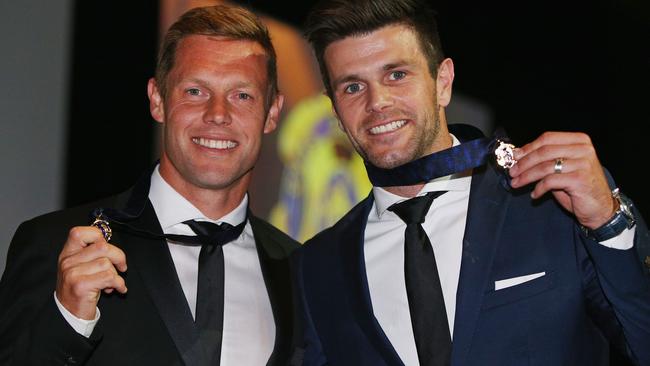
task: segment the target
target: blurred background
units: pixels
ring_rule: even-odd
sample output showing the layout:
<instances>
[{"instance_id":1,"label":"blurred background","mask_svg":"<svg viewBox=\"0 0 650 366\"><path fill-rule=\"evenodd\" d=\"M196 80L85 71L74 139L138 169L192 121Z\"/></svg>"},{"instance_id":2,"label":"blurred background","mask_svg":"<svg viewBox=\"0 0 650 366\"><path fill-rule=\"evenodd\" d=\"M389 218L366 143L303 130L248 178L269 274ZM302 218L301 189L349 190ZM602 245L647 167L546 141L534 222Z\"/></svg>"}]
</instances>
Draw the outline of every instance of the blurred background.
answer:
<instances>
[{"instance_id":1,"label":"blurred background","mask_svg":"<svg viewBox=\"0 0 650 366\"><path fill-rule=\"evenodd\" d=\"M0 184L0 272L4 267L6 249L18 223L44 212L72 206L127 189L158 156L159 127L149 115L145 84L153 73L159 37L180 14L191 7L217 3L205 0L143 0L132 3L63 0L0 2L0 39L3 47L0 62L0 153L5 167ZM622 188L644 212L650 212L650 200L640 176L649 158L643 126L648 122L650 11L649 2L631 0L562 2L558 0L517 4L443 0L435 2L444 50L456 65L454 97L448 111L448 121L475 124L489 134L495 126L503 126L516 144L524 144L546 130L584 131L592 137L603 164L608 167ZM332 117L328 99L322 96L320 78L310 49L302 38L302 20L314 1L247 1L237 2L258 12L270 29L278 53L280 88L287 100L280 129L266 139L250 193L253 210L301 241L332 223L368 193L369 187L363 166Z\"/></svg>"},{"instance_id":2,"label":"blurred background","mask_svg":"<svg viewBox=\"0 0 650 366\"><path fill-rule=\"evenodd\" d=\"M25 0L0 2L0 158L4 167L0 187L0 272L4 270L5 256L12 234L20 222L45 212L72 206L127 189L158 156L158 126L149 115L145 84L154 71L159 35L186 9L215 1L165 0L115 1ZM643 0L591 0L528 2L500 2L435 0L445 53L456 62L455 94L448 115L449 122L471 123L490 133L495 126L503 126L516 144L524 144L546 130L583 131L591 135L602 163L609 169L624 192L634 199L646 217L650 214L650 196L641 177L649 162L647 134L650 75L650 2ZM303 18L314 1L237 1L259 13L269 27L278 52L281 91L288 97L280 129L266 139L250 192L252 209L301 241L334 221L367 194L370 188L362 164L333 120L328 100L322 97L320 79L311 52L301 37Z\"/></svg>"},{"instance_id":3,"label":"blurred background","mask_svg":"<svg viewBox=\"0 0 650 366\"><path fill-rule=\"evenodd\" d=\"M0 2L0 81L0 156L5 167L0 184L0 271L4 269L5 253L17 224L41 213L78 204L127 189L158 156L159 128L149 115L145 84L153 73L159 36L184 10L216 1L176 0L143 0L130 3L62 0L27 0ZM650 198L641 175L649 157L644 126L648 122L650 9L648 1L558 1L514 4L442 0L435 2L445 54L454 59L456 68L455 94L448 112L450 122L472 123L489 134L496 125L504 127L516 144L524 144L546 130L584 131L592 137L603 164L611 171L624 192L633 198L644 213L650 212ZM269 27L278 53L281 91L288 97L280 129L266 139L250 193L253 210L301 241L330 224L368 193L369 187L362 164L333 120L328 99L322 96L320 78L309 48L301 36L303 18L314 1L248 1L238 2L258 12Z\"/></svg>"}]
</instances>

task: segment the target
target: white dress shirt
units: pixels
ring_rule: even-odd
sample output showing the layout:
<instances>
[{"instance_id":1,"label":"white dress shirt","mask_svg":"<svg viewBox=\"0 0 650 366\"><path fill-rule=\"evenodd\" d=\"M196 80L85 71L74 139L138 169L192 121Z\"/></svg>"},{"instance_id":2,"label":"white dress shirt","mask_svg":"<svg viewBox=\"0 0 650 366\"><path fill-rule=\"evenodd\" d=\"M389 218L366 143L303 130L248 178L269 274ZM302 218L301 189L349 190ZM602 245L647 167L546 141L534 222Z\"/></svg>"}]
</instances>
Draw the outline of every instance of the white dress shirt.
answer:
<instances>
[{"instance_id":1,"label":"white dress shirt","mask_svg":"<svg viewBox=\"0 0 650 366\"><path fill-rule=\"evenodd\" d=\"M407 225L394 213L387 210L391 205L409 199L391 193L379 187L373 187L374 203L369 215L364 235L364 255L369 289L374 315L394 348L406 366L419 365L407 297L404 272L404 233ZM430 240L434 253L441 284L450 332L453 338L457 289L460 272L462 253L462 242L467 217L471 180L471 170L461 173L435 179L426 184L416 196L421 196L434 191L448 191L434 200L422 225ZM628 249L632 247L634 238L634 228L600 244L617 249ZM454 147L460 143L454 136Z\"/></svg>"},{"instance_id":2,"label":"white dress shirt","mask_svg":"<svg viewBox=\"0 0 650 366\"><path fill-rule=\"evenodd\" d=\"M275 340L275 325L270 302L261 269L251 225L247 223L241 235L235 240L223 246L225 286L224 295L224 317L221 362L222 366L265 365L272 353ZM149 197L164 233L171 234L194 235L190 228L181 222L192 219L217 223L225 222L235 226L244 221L246 217L248 198L247 194L238 207L217 221L208 219L194 206L170 186L160 175L157 167L152 175ZM170 253L191 313L195 316L198 276L198 262L200 247L187 246L168 241ZM89 337L99 317L99 310L94 321L88 321L76 318L59 303L55 295L55 300L64 316L77 332Z\"/></svg>"}]
</instances>

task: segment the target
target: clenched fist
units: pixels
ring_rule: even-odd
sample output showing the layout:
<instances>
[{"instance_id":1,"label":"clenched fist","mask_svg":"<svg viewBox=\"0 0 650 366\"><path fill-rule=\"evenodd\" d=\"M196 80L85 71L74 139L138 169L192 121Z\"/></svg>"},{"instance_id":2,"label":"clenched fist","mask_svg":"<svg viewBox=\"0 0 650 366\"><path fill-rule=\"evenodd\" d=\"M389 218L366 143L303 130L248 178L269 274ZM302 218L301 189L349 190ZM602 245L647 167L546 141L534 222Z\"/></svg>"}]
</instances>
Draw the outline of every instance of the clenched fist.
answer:
<instances>
[{"instance_id":1,"label":"clenched fist","mask_svg":"<svg viewBox=\"0 0 650 366\"><path fill-rule=\"evenodd\" d=\"M67 240L58 258L58 264L56 294L58 300L67 310L77 317L82 319L91 320L95 318L96 307L102 291L110 294L114 289L120 293L126 293L127 289L124 279L117 273L126 271L127 267L125 254L122 250L111 244L106 242L100 230L91 226L75 227L70 230Z\"/></svg>"}]
</instances>

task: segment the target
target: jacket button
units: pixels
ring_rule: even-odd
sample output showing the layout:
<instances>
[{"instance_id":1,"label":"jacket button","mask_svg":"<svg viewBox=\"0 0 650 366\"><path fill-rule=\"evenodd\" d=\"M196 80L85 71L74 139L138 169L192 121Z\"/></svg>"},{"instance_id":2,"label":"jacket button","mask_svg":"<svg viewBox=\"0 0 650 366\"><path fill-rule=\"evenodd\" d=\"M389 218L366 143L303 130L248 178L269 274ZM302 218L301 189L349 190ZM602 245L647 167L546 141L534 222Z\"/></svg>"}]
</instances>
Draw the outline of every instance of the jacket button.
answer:
<instances>
[{"instance_id":1,"label":"jacket button","mask_svg":"<svg viewBox=\"0 0 650 366\"><path fill-rule=\"evenodd\" d=\"M69 366L76 365L77 365L77 363L73 356L68 356L66 360L64 365L66 366L71 365Z\"/></svg>"}]
</instances>

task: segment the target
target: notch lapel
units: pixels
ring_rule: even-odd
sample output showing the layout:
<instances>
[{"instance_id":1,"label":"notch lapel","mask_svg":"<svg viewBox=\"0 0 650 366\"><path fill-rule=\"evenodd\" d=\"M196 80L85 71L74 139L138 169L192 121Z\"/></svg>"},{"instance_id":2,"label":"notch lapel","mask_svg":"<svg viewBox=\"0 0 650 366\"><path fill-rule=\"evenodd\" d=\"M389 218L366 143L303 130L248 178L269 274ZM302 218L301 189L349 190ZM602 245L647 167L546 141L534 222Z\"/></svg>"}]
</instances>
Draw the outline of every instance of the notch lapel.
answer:
<instances>
[{"instance_id":1,"label":"notch lapel","mask_svg":"<svg viewBox=\"0 0 650 366\"><path fill-rule=\"evenodd\" d=\"M342 238L349 238L339 241L342 265L346 280L347 296L350 302L355 318L368 339L376 350L389 365L404 365L374 315L368 285L364 253L364 236L368 215L375 201L371 193L365 200L354 208L354 212L348 217L352 218L341 227Z\"/></svg>"},{"instance_id":2,"label":"notch lapel","mask_svg":"<svg viewBox=\"0 0 650 366\"><path fill-rule=\"evenodd\" d=\"M500 239L502 228L510 199L510 195L503 186L506 178L496 171L490 164L474 170L471 187L466 226L464 236L460 275L457 293L457 305L455 315L455 323L453 336L452 365L464 365L472 343L472 337L480 311L484 294L489 284L489 274L491 270L495 251Z\"/></svg>"},{"instance_id":3,"label":"notch lapel","mask_svg":"<svg viewBox=\"0 0 650 366\"><path fill-rule=\"evenodd\" d=\"M292 343L292 335L294 331L294 317L293 296L291 292L291 277L289 267L288 253L281 253L281 244L275 242L279 240L287 240L276 237L272 231L264 230L266 224L248 212L254 235L257 252L267 292L271 306L276 330L274 348L266 365L282 365L289 359Z\"/></svg>"},{"instance_id":4,"label":"notch lapel","mask_svg":"<svg viewBox=\"0 0 650 366\"><path fill-rule=\"evenodd\" d=\"M120 237L119 241L128 247L128 258L130 271L137 271L141 278L182 359L186 365L206 365L207 359L199 342L199 336L176 271L167 243L164 239L151 239L132 234L127 230L120 230L118 224L116 234ZM127 222L131 228L162 235L163 233L152 205L148 198L152 173L157 165L158 161L143 173L131 190L120 196L114 208L98 208L108 215L109 221L122 222Z\"/></svg>"},{"instance_id":5,"label":"notch lapel","mask_svg":"<svg viewBox=\"0 0 650 366\"><path fill-rule=\"evenodd\" d=\"M137 237L125 232L124 236L128 236L127 242L131 243L130 254L133 263L130 267L138 272L156 308L180 354L186 365L199 365L206 364L206 359L200 344L198 333L179 280L166 241L162 239L152 239ZM157 233L162 235L162 230L150 202L147 200L144 208L138 218L129 223L133 227Z\"/></svg>"}]
</instances>

